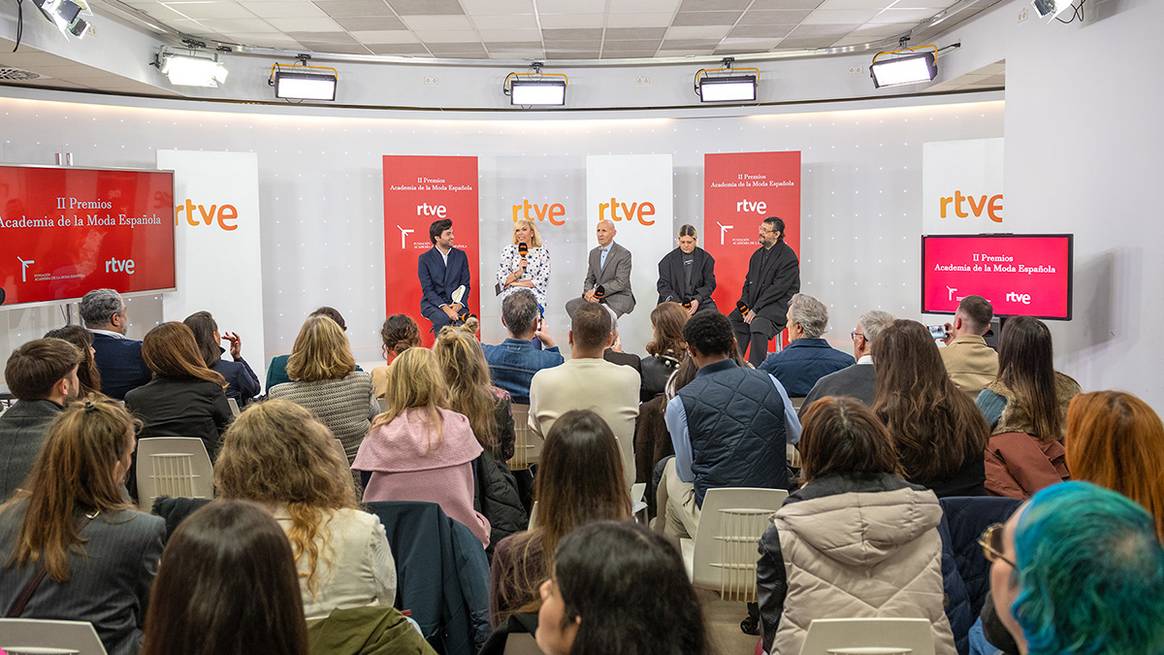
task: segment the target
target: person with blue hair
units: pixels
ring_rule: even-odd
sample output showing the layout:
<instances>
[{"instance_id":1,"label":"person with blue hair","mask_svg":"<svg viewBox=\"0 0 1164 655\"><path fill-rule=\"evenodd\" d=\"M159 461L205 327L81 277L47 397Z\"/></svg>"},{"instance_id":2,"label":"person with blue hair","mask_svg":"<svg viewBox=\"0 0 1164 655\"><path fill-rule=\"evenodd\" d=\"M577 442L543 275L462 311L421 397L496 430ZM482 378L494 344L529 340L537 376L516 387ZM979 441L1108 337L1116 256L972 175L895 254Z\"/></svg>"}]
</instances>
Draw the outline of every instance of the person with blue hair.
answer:
<instances>
[{"instance_id":1,"label":"person with blue hair","mask_svg":"<svg viewBox=\"0 0 1164 655\"><path fill-rule=\"evenodd\" d=\"M1164 653L1164 548L1157 539L1153 518L1140 505L1113 491L1085 482L1066 482L1043 489L1005 523L987 528L980 541L991 568L991 595L1001 619L1024 655L1143 655Z\"/></svg>"}]
</instances>

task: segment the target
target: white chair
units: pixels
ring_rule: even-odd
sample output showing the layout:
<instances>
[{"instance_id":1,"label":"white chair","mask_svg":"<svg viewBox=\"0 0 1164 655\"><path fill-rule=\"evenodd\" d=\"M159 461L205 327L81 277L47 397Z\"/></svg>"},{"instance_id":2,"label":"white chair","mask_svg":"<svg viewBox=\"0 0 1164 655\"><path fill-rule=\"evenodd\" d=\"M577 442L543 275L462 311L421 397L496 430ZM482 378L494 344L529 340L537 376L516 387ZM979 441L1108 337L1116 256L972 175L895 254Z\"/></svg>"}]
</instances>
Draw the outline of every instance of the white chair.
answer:
<instances>
[{"instance_id":1,"label":"white chair","mask_svg":"<svg viewBox=\"0 0 1164 655\"><path fill-rule=\"evenodd\" d=\"M9 618L0 618L0 650L12 653L51 653L59 655L71 654L82 655L106 655L106 651L91 623L78 621L44 620Z\"/></svg>"},{"instance_id":2,"label":"white chair","mask_svg":"<svg viewBox=\"0 0 1164 655\"><path fill-rule=\"evenodd\" d=\"M646 487L646 483L634 483L631 487L630 495L632 504L632 515L636 521L643 525L648 525L647 504L644 499Z\"/></svg>"},{"instance_id":3,"label":"white chair","mask_svg":"<svg viewBox=\"0 0 1164 655\"><path fill-rule=\"evenodd\" d=\"M715 592L726 601L756 602L756 564L758 560L757 545L760 537L770 524L769 519L787 497L787 491L761 488L717 488L708 490L702 504L698 530L694 540L682 539L681 547L689 575L695 587Z\"/></svg>"},{"instance_id":4,"label":"white chair","mask_svg":"<svg viewBox=\"0 0 1164 655\"><path fill-rule=\"evenodd\" d=\"M227 401L233 416L237 417L240 415L241 411L237 401L232 398L227 398Z\"/></svg>"},{"instance_id":5,"label":"white chair","mask_svg":"<svg viewBox=\"0 0 1164 655\"><path fill-rule=\"evenodd\" d=\"M841 655L858 653L872 655L936 655L931 621L923 618L834 618L830 619L816 619L812 621L799 655Z\"/></svg>"},{"instance_id":6,"label":"white chair","mask_svg":"<svg viewBox=\"0 0 1164 655\"><path fill-rule=\"evenodd\" d=\"M140 439L137 445L136 477L140 510L149 512L156 497L163 496L190 498L213 498L213 471L209 456L201 439L188 437L157 437Z\"/></svg>"},{"instance_id":7,"label":"white chair","mask_svg":"<svg viewBox=\"0 0 1164 655\"><path fill-rule=\"evenodd\" d=\"M346 450L341 440L337 438L333 438L332 443L333 447L344 461L347 462L347 457Z\"/></svg>"},{"instance_id":8,"label":"white chair","mask_svg":"<svg viewBox=\"0 0 1164 655\"><path fill-rule=\"evenodd\" d=\"M376 399L379 408L379 412L382 413L386 411L388 406L388 402L386 398L381 397Z\"/></svg>"},{"instance_id":9,"label":"white chair","mask_svg":"<svg viewBox=\"0 0 1164 655\"><path fill-rule=\"evenodd\" d=\"M526 470L539 462L543 444L543 440L534 433L529 426L529 405L513 403L511 409L514 423L515 441L513 457L508 461L509 470Z\"/></svg>"}]
</instances>

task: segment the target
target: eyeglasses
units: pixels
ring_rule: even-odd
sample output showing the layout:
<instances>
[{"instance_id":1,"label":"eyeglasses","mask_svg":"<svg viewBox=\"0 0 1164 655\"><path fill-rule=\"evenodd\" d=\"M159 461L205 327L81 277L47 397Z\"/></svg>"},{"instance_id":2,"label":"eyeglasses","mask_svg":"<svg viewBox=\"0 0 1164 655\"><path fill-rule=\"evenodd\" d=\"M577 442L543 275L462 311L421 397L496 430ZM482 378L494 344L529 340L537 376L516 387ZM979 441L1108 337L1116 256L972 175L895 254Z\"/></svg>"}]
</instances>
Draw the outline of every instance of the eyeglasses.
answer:
<instances>
[{"instance_id":1,"label":"eyeglasses","mask_svg":"<svg viewBox=\"0 0 1164 655\"><path fill-rule=\"evenodd\" d=\"M1004 524L1000 523L996 523L986 528L979 538L978 543L982 549L985 559L989 562L993 562L997 560L1001 560L1017 570L1017 566L1014 562L1003 555L1003 532Z\"/></svg>"},{"instance_id":2,"label":"eyeglasses","mask_svg":"<svg viewBox=\"0 0 1164 655\"><path fill-rule=\"evenodd\" d=\"M859 335L863 340L865 335L862 333L860 333L855 330L853 330L850 334L851 339L856 339Z\"/></svg>"}]
</instances>

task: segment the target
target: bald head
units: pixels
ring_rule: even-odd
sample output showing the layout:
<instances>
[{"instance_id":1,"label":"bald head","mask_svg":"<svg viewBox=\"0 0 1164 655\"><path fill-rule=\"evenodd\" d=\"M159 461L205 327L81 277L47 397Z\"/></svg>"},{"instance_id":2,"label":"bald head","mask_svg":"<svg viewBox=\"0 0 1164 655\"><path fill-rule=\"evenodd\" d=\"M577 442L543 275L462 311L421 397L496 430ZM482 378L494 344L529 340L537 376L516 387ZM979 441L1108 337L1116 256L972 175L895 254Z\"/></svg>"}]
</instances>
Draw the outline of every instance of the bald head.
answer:
<instances>
[{"instance_id":1,"label":"bald head","mask_svg":"<svg viewBox=\"0 0 1164 655\"><path fill-rule=\"evenodd\" d=\"M608 245L612 242L616 232L613 222L606 220L601 220L597 225L596 231L597 239L599 246L604 247Z\"/></svg>"}]
</instances>

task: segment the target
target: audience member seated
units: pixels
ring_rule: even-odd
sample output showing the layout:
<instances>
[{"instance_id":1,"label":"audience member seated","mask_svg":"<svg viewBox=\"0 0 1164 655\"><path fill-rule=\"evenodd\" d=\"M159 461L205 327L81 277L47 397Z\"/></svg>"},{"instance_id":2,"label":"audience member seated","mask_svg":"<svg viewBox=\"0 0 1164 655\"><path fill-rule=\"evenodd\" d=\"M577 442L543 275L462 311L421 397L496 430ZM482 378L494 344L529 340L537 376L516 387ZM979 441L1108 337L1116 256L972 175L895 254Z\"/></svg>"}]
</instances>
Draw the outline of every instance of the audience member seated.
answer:
<instances>
[{"instance_id":1,"label":"audience member seated","mask_svg":"<svg viewBox=\"0 0 1164 655\"><path fill-rule=\"evenodd\" d=\"M665 420L676 454L665 466L657 492L658 526L669 535L676 537L694 537L698 527L702 502L708 489L726 487L787 488L785 407L791 405L778 390L775 378L761 371L741 367L732 359L733 331L729 319L718 313L706 312L692 317L683 329L690 356L699 369L693 381L681 388L667 406Z\"/></svg>"},{"instance_id":2,"label":"audience member seated","mask_svg":"<svg viewBox=\"0 0 1164 655\"><path fill-rule=\"evenodd\" d=\"M91 622L109 655L131 655L138 652L150 586L157 571L166 529L163 519L135 511L126 500L124 486L134 448L134 421L128 413L115 401L95 398L69 405L51 426L24 489L0 509L0 604L11 618L69 620ZM16 600L28 597L22 608Z\"/></svg>"},{"instance_id":3,"label":"audience member seated","mask_svg":"<svg viewBox=\"0 0 1164 655\"><path fill-rule=\"evenodd\" d=\"M624 482L620 450L610 427L593 411L575 410L566 413L555 422L546 439L535 484L535 496L538 502L535 527L502 540L496 547L491 568L490 593L491 624L503 627L512 614L537 612L540 604L539 587L553 572L553 555L561 540L578 527L598 520L630 520L631 503Z\"/></svg>"},{"instance_id":4,"label":"audience member seated","mask_svg":"<svg viewBox=\"0 0 1164 655\"><path fill-rule=\"evenodd\" d=\"M377 416L352 465L353 469L361 473L365 486L363 501L421 501L439 504L446 515L468 527L485 548L489 545L490 526L488 520L473 509L474 489L473 461L483 452L465 416L447 409L448 393L443 374L433 352L423 348L410 348L400 355L388 369L385 412Z\"/></svg>"},{"instance_id":5,"label":"audience member seated","mask_svg":"<svg viewBox=\"0 0 1164 655\"><path fill-rule=\"evenodd\" d=\"M854 365L856 360L848 354L834 348L822 337L828 327L828 314L826 306L814 297L798 292L790 299L786 319L790 344L781 351L767 356L759 369L775 376L792 397L806 397L820 378Z\"/></svg>"},{"instance_id":6,"label":"audience member seated","mask_svg":"<svg viewBox=\"0 0 1164 655\"><path fill-rule=\"evenodd\" d=\"M80 388L75 397L85 398L94 393L101 394L101 377L95 361L95 351L93 347L93 333L78 325L69 325L64 327L52 330L45 334L44 338L55 338L65 340L78 348L82 355L82 359L77 372Z\"/></svg>"},{"instance_id":7,"label":"audience member seated","mask_svg":"<svg viewBox=\"0 0 1164 655\"><path fill-rule=\"evenodd\" d=\"M241 409L262 391L257 376L242 356L241 351L241 339L236 333L228 332L224 335L219 332L217 323L209 312L199 311L189 316L183 321L193 332L200 352L207 367L220 373L228 383L226 394L228 398L233 398ZM226 350L219 345L224 339L230 343L230 354L232 361L221 359Z\"/></svg>"},{"instance_id":8,"label":"audience member seated","mask_svg":"<svg viewBox=\"0 0 1164 655\"><path fill-rule=\"evenodd\" d=\"M31 341L11 352L5 368L4 379L11 392L18 400L0 416L0 502L7 500L21 487L31 469L44 441L51 422L58 416L69 401L78 397L80 383L76 374L83 355L71 344L60 339L48 338Z\"/></svg>"},{"instance_id":9,"label":"audience member seated","mask_svg":"<svg viewBox=\"0 0 1164 655\"><path fill-rule=\"evenodd\" d=\"M988 426L967 396L954 385L946 373L935 343L926 327L915 321L899 319L883 330L873 344L873 356L876 363L876 394L873 409L888 428L907 480L931 488L938 497L976 495L984 494L984 450L989 434Z\"/></svg>"},{"instance_id":10,"label":"audience member seated","mask_svg":"<svg viewBox=\"0 0 1164 655\"><path fill-rule=\"evenodd\" d=\"M623 471L628 490L634 481L634 467L633 444L635 423L639 410L638 401L641 379L637 371L630 367L617 365L603 359L603 352L614 343L613 316L602 304L581 302L574 312L569 338L572 351L570 360L559 366L542 370L535 374L531 383L529 421L531 429L538 437L544 439L557 419L570 410L587 409L596 413L609 425L618 440L622 457Z\"/></svg>"},{"instance_id":11,"label":"audience member seated","mask_svg":"<svg viewBox=\"0 0 1164 655\"><path fill-rule=\"evenodd\" d=\"M690 315L687 309L675 302L665 302L658 305L650 314L653 333L653 339L645 345L648 356L641 359L641 382L640 401L645 403L665 392L667 382L686 356L686 344L683 338L683 329Z\"/></svg>"},{"instance_id":12,"label":"audience member seated","mask_svg":"<svg viewBox=\"0 0 1164 655\"><path fill-rule=\"evenodd\" d=\"M287 373L287 366L291 355L279 355L272 358L267 369L265 389L269 392L274 386L291 381ZM338 310L328 306L324 306L315 310L308 315L308 319L317 316L326 316L336 322L343 332L347 332L346 322ZM360 370L357 365L356 370Z\"/></svg>"},{"instance_id":13,"label":"audience member seated","mask_svg":"<svg viewBox=\"0 0 1164 655\"><path fill-rule=\"evenodd\" d=\"M681 555L666 539L630 522L598 522L581 528L564 538L556 553L552 577L543 582L540 589L542 601L536 632L537 645L547 655L635 654L640 655L707 655L711 652L700 602L687 576Z\"/></svg>"},{"instance_id":14,"label":"audience member seated","mask_svg":"<svg viewBox=\"0 0 1164 655\"><path fill-rule=\"evenodd\" d=\"M292 551L284 534L265 508L248 502L221 499L195 512L177 529L167 545L153 590L147 620L142 655L184 655L266 653L285 655L308 655L308 639Z\"/></svg>"},{"instance_id":15,"label":"audience member seated","mask_svg":"<svg viewBox=\"0 0 1164 655\"><path fill-rule=\"evenodd\" d=\"M1154 518L1159 539L1164 544L1164 463L1164 424L1158 414L1144 401L1128 393L1115 391L1106 391L1078 395L1070 403L1066 423L1066 463L1073 477L1116 491L1144 506Z\"/></svg>"},{"instance_id":16,"label":"audience member seated","mask_svg":"<svg viewBox=\"0 0 1164 655\"><path fill-rule=\"evenodd\" d=\"M353 459L371 425L370 418L379 409L373 399L371 378L368 374L357 370L347 337L342 327L327 315L317 315L309 318L303 325L295 341L286 370L292 381L276 385L268 390L268 398L290 400L310 410L342 443L349 462Z\"/></svg>"},{"instance_id":17,"label":"audience member seated","mask_svg":"<svg viewBox=\"0 0 1164 655\"><path fill-rule=\"evenodd\" d=\"M359 510L347 461L335 450L332 434L305 409L286 400L269 400L243 412L226 433L221 454L215 466L216 489L221 497L254 501L269 507L290 540L299 572L304 611L307 619L324 618L335 609L373 605L392 606L395 598L396 568L383 526L376 516Z\"/></svg>"},{"instance_id":18,"label":"audience member seated","mask_svg":"<svg viewBox=\"0 0 1164 655\"><path fill-rule=\"evenodd\" d=\"M844 396L856 398L868 406L873 406L876 390L875 370L872 353L872 345L883 330L893 323L895 319L891 314L875 309L860 316L854 329L851 333L856 364L827 375L819 379L805 398L801 407L802 415L814 401L825 396Z\"/></svg>"},{"instance_id":19,"label":"audience member seated","mask_svg":"<svg viewBox=\"0 0 1164 655\"><path fill-rule=\"evenodd\" d=\"M374 397L379 398L384 396L386 383L387 367L397 356L405 350L412 347L419 347L421 343L418 324L407 314L394 314L386 319L381 328L382 352L387 364L375 368L371 371Z\"/></svg>"},{"instance_id":20,"label":"audience member seated","mask_svg":"<svg viewBox=\"0 0 1164 655\"><path fill-rule=\"evenodd\" d=\"M942 518L941 505L932 491L901 479L892 441L885 427L867 406L852 398L826 397L807 409L801 445L803 486L787 499L760 540L757 580L765 652L799 654L810 624L815 618L912 617L931 620L937 654L952 655L956 652L951 627L943 609L942 548L938 528Z\"/></svg>"},{"instance_id":21,"label":"audience member seated","mask_svg":"<svg viewBox=\"0 0 1164 655\"><path fill-rule=\"evenodd\" d=\"M619 334L617 321L612 313L612 330L613 342L603 353L603 359L614 364L629 367L639 373L641 381L641 359L637 354L624 352L622 347L621 338Z\"/></svg>"},{"instance_id":22,"label":"audience member seated","mask_svg":"<svg viewBox=\"0 0 1164 655\"><path fill-rule=\"evenodd\" d=\"M553 340L541 324L537 302L533 292L520 290L509 294L502 303L502 323L509 333L509 337L498 345L482 345L493 383L510 394L513 403L529 405L530 386L534 375L540 370L561 365L564 360ZM544 348L540 349L531 341L537 338Z\"/></svg>"},{"instance_id":23,"label":"audience member seated","mask_svg":"<svg viewBox=\"0 0 1164 655\"><path fill-rule=\"evenodd\" d=\"M468 417L471 431L484 451L474 462L475 480L475 506L488 520L491 527L490 544L495 544L502 539L527 527L528 517L520 499L516 480L505 463L514 455L514 424L508 393L491 385L487 367L481 348L474 335L478 326L476 317L470 317L463 326L445 326L438 335L433 350L448 390L448 404L443 407Z\"/></svg>"},{"instance_id":24,"label":"audience member seated","mask_svg":"<svg viewBox=\"0 0 1164 655\"><path fill-rule=\"evenodd\" d=\"M1045 439L1062 440L1062 428L1070 400L1082 391L1078 383L1068 376L1054 370L1052 338L1046 324L1035 318L1019 316L1008 319L1003 328L999 343L999 368L998 379L990 383L977 397L977 404L995 434L1011 432L1024 432Z\"/></svg>"},{"instance_id":25,"label":"audience member seated","mask_svg":"<svg viewBox=\"0 0 1164 655\"><path fill-rule=\"evenodd\" d=\"M1018 645L1020 653L1032 655L1083 653L1111 655L1164 653L1164 553L1151 515L1138 504L1117 493L1086 482L1064 482L1039 491L1003 525L995 525L984 533L981 541L986 558L991 560L991 594L1001 620Z\"/></svg>"},{"instance_id":26,"label":"audience member seated","mask_svg":"<svg viewBox=\"0 0 1164 655\"><path fill-rule=\"evenodd\" d=\"M947 335L944 348L939 350L948 374L955 385L973 399L984 388L997 379L999 368L999 354L987 345L984 337L991 328L993 310L990 302L981 296L970 295L960 301L952 323L945 324Z\"/></svg>"},{"instance_id":27,"label":"audience member seated","mask_svg":"<svg viewBox=\"0 0 1164 655\"><path fill-rule=\"evenodd\" d=\"M219 451L221 435L233 417L225 396L226 383L222 375L206 367L190 329L181 322L167 322L150 329L143 342L142 355L155 377L152 381L129 392L125 399L125 406L143 423L137 438L172 436L201 438L212 461ZM136 481L131 478L131 490L136 488Z\"/></svg>"},{"instance_id":28,"label":"audience member seated","mask_svg":"<svg viewBox=\"0 0 1164 655\"><path fill-rule=\"evenodd\" d=\"M152 374L141 356L142 342L126 337L129 324L126 304L119 293L112 289L98 289L86 293L79 304L79 312L84 325L92 334L95 362L100 374L101 392L114 399L123 400L127 392L150 381Z\"/></svg>"}]
</instances>

